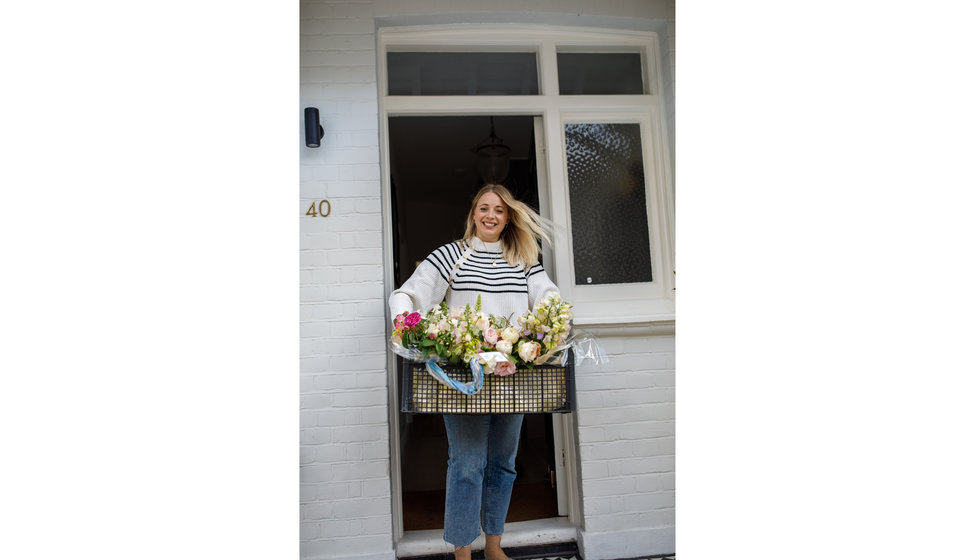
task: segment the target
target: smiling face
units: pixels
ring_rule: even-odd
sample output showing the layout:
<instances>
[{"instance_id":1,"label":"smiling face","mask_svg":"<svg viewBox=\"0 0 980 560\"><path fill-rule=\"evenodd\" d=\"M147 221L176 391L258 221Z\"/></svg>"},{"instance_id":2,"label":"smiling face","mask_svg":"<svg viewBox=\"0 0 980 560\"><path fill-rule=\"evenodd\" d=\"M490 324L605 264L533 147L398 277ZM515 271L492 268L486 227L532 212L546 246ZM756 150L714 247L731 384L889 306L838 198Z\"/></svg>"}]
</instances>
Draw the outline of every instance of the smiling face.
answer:
<instances>
[{"instance_id":1,"label":"smiling face","mask_svg":"<svg viewBox=\"0 0 980 560\"><path fill-rule=\"evenodd\" d=\"M503 230L509 219L508 210L499 196L492 192L486 192L478 201L474 209L473 218L477 236L483 241L489 243L498 241Z\"/></svg>"}]
</instances>

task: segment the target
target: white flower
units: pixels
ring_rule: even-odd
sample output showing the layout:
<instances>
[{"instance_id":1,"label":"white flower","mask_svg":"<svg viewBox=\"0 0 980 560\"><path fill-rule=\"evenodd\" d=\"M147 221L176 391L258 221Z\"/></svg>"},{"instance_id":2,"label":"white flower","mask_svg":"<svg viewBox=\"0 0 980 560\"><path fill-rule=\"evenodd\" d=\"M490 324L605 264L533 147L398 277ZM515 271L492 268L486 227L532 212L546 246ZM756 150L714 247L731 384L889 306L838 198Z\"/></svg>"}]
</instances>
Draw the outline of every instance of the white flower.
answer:
<instances>
[{"instance_id":1,"label":"white flower","mask_svg":"<svg viewBox=\"0 0 980 560\"><path fill-rule=\"evenodd\" d=\"M518 355L526 362L532 362L538 355L540 351L540 347L537 343L524 341L518 345Z\"/></svg>"},{"instance_id":2,"label":"white flower","mask_svg":"<svg viewBox=\"0 0 980 560\"><path fill-rule=\"evenodd\" d=\"M500 333L500 338L512 344L516 343L520 335L518 330L511 326L509 326Z\"/></svg>"},{"instance_id":3,"label":"white flower","mask_svg":"<svg viewBox=\"0 0 980 560\"><path fill-rule=\"evenodd\" d=\"M500 339L494 347L497 351L501 352L506 355L510 354L513 348L512 343L504 339Z\"/></svg>"},{"instance_id":4,"label":"white flower","mask_svg":"<svg viewBox=\"0 0 980 560\"><path fill-rule=\"evenodd\" d=\"M490 327L490 323L489 319L485 314L481 312L478 316L474 324L481 332L486 330Z\"/></svg>"},{"instance_id":5,"label":"white flower","mask_svg":"<svg viewBox=\"0 0 980 560\"><path fill-rule=\"evenodd\" d=\"M484 373L489 374L493 373L496 363L492 355L485 353L478 354L479 362L483 365Z\"/></svg>"}]
</instances>

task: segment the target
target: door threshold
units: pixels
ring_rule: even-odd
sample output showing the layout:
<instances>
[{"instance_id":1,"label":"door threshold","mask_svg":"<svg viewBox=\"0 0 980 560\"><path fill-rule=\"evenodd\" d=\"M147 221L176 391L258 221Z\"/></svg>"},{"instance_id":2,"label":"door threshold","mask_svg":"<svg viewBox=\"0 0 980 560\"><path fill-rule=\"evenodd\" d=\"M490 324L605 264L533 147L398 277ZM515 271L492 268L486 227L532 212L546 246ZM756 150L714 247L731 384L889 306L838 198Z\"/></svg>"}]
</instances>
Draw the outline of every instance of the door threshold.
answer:
<instances>
[{"instance_id":1,"label":"door threshold","mask_svg":"<svg viewBox=\"0 0 980 560\"><path fill-rule=\"evenodd\" d=\"M501 539L501 546L505 548L525 547L546 544L574 542L577 536L577 528L569 522L567 517L557 517L553 518L509 523L504 525L504 533ZM443 540L443 529L431 530L405 531L403 536L396 545L396 554L398 558L406 558L448 553L452 555L454 547ZM485 546L485 537L482 533L472 544L473 550L483 550Z\"/></svg>"}]
</instances>

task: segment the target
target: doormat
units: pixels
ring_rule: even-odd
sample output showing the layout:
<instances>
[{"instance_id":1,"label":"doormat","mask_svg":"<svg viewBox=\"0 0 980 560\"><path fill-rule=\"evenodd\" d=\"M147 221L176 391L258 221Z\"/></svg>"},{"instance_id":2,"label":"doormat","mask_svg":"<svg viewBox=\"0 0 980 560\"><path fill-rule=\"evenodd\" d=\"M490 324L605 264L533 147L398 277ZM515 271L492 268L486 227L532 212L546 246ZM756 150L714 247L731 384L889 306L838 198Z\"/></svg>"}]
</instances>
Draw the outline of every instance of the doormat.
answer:
<instances>
[{"instance_id":1,"label":"doormat","mask_svg":"<svg viewBox=\"0 0 980 560\"><path fill-rule=\"evenodd\" d=\"M579 560L577 542L569 542L567 543L554 543L543 545L520 547L504 547L504 551L513 560L562 559L567 560L572 559ZM399 557L399 560L451 560L455 557L452 552L442 554L410 557ZM472 560L485 560L484 550L473 550L471 556Z\"/></svg>"}]
</instances>

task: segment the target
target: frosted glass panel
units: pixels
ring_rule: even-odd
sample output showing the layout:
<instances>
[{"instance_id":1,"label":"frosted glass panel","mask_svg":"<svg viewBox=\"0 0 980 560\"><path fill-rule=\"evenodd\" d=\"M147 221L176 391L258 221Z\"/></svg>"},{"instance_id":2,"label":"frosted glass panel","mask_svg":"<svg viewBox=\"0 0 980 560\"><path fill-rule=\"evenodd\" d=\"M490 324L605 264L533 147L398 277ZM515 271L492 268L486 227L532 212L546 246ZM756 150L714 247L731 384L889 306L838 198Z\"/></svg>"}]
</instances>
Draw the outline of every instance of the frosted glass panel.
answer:
<instances>
[{"instance_id":1,"label":"frosted glass panel","mask_svg":"<svg viewBox=\"0 0 980 560\"><path fill-rule=\"evenodd\" d=\"M449 52L388 52L387 57L388 95L538 95L537 62L536 53Z\"/></svg>"},{"instance_id":2,"label":"frosted glass panel","mask_svg":"<svg viewBox=\"0 0 980 560\"><path fill-rule=\"evenodd\" d=\"M559 91L561 95L643 94L643 84L641 64L641 56L637 53L558 53L557 57L559 77Z\"/></svg>"},{"instance_id":3,"label":"frosted glass panel","mask_svg":"<svg viewBox=\"0 0 980 560\"><path fill-rule=\"evenodd\" d=\"M575 282L583 285L652 282L652 272L641 138L638 124L604 124L567 124L565 128L567 172L569 182Z\"/></svg>"}]
</instances>

